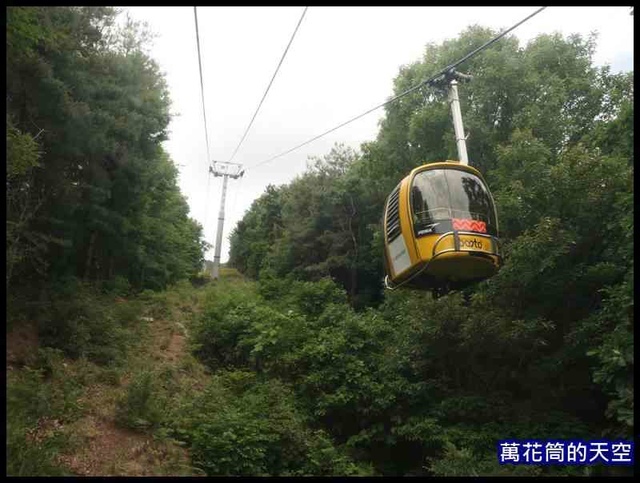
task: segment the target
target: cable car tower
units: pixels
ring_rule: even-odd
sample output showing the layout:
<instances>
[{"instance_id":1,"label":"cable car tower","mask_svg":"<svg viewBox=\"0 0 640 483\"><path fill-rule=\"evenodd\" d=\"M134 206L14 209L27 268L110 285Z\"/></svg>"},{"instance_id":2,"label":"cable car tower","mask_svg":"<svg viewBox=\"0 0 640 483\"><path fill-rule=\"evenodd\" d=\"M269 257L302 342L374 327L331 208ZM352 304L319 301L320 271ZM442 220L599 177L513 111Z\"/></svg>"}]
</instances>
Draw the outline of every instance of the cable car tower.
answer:
<instances>
[{"instance_id":1,"label":"cable car tower","mask_svg":"<svg viewBox=\"0 0 640 483\"><path fill-rule=\"evenodd\" d=\"M218 222L216 238L214 261L212 271L212 279L217 280L219 276L219 269L224 220L226 193L228 178L237 179L244 175L244 171L241 164L227 162L213 161L213 165L209 167L209 172L216 177L223 176L223 185Z\"/></svg>"},{"instance_id":2,"label":"cable car tower","mask_svg":"<svg viewBox=\"0 0 640 483\"><path fill-rule=\"evenodd\" d=\"M387 289L394 289L402 286L431 291L436 299L452 290L460 289L494 275L503 263L499 245L497 216L492 196L480 172L469 165L457 87L459 81L468 81L471 77L451 70L429 83L433 86L448 87L450 104L457 146L459 161L448 160L426 164L413 169L397 186L387 198L384 211L385 277L384 282Z\"/></svg>"}]
</instances>

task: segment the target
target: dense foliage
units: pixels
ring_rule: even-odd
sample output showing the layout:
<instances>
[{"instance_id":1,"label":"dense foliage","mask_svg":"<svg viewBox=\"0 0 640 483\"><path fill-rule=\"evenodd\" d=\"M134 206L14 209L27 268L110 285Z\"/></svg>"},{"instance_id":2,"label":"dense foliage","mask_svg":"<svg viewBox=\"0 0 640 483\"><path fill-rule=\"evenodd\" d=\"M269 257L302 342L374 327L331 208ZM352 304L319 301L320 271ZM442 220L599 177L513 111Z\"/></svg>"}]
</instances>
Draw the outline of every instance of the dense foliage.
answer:
<instances>
[{"instance_id":1,"label":"dense foliage","mask_svg":"<svg viewBox=\"0 0 640 483\"><path fill-rule=\"evenodd\" d=\"M198 271L202 262L201 227L188 217L188 206L177 186L177 170L161 146L169 120L169 98L163 78L157 66L145 53L145 31L129 20L121 29L115 26L116 10L100 7L8 7L7 12L7 279L7 289L12 293L42 286L42 282L70 275L93 281L112 281L119 277L127 280L133 288L160 288Z\"/></svg>"},{"instance_id":2,"label":"dense foliage","mask_svg":"<svg viewBox=\"0 0 640 483\"><path fill-rule=\"evenodd\" d=\"M254 373L239 371L230 371L218 374L197 398L180 407L180 412L172 425L179 428L191 445L194 465L205 470L208 475L268 476L273 475L287 476L306 475L362 475L366 470L357 466L342 450L335 447L324 430L310 428L304 413L298 407L292 390L277 380L263 381L257 380Z\"/></svg>"},{"instance_id":3,"label":"dense foliage","mask_svg":"<svg viewBox=\"0 0 640 483\"><path fill-rule=\"evenodd\" d=\"M633 73L612 74L608 67L593 67L594 37L542 35L522 48L514 37L507 37L463 66L475 78L460 89L471 163L485 173L496 201L506 262L496 277L473 288L469 305L454 293L436 302L422 292L403 292L382 296L381 215L385 197L409 170L426 162L457 158L446 93L433 90L415 92L388 106L376 140L362 145L360 154L339 146L288 185L268 188L236 227L231 239L231 262L248 276L259 279L263 301L235 302L203 324L200 354L210 364L240 365L289 381L323 427L385 473L410 474L424 470L438 474L501 474L494 464L496 440L510 437L567 438L632 437L633 421ZM490 30L472 26L455 39L427 47L423 60L402 68L394 83L397 95L496 35ZM346 290L351 307L325 293L327 276Z\"/></svg>"},{"instance_id":4,"label":"dense foliage","mask_svg":"<svg viewBox=\"0 0 640 483\"><path fill-rule=\"evenodd\" d=\"M188 206L177 185L177 169L161 145L170 119L168 91L158 67L145 52L147 33L129 19L122 27L116 26L117 10L105 7L7 7L6 12L6 144L6 277L8 328L18 334L7 347L12 353L22 346L29 355L8 367L7 428L7 472L12 475L58 475L70 473L58 459L69 438L63 434L78 418L82 408L78 401L87 386L110 378L126 364L128 349L140 324L138 303L120 304L125 297L146 288L157 290L198 272L202 264L203 248L200 225L188 217Z\"/></svg>"}]
</instances>

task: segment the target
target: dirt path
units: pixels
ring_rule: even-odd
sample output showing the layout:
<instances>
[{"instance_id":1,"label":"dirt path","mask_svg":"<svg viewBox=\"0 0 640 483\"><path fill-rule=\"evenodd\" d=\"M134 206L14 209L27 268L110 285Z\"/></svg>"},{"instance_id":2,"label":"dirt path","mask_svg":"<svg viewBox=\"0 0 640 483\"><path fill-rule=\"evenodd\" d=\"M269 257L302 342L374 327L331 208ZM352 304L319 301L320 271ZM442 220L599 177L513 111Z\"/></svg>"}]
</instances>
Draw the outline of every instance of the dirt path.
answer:
<instances>
[{"instance_id":1,"label":"dirt path","mask_svg":"<svg viewBox=\"0 0 640 483\"><path fill-rule=\"evenodd\" d=\"M66 466L77 475L88 476L120 476L183 475L188 474L189 458L185 450L166 443L155 441L152 437L116 426L112 420L105 420L89 416L80 421L78 429L84 440L82 450L72 455L64 455L59 457L59 462ZM167 472L162 470L169 464L175 468L175 472Z\"/></svg>"},{"instance_id":2,"label":"dirt path","mask_svg":"<svg viewBox=\"0 0 640 483\"><path fill-rule=\"evenodd\" d=\"M166 350L161 353L165 361L169 363L174 365L184 356L186 339L184 334L179 332L172 332L169 338L168 346Z\"/></svg>"},{"instance_id":3,"label":"dirt path","mask_svg":"<svg viewBox=\"0 0 640 483\"><path fill-rule=\"evenodd\" d=\"M152 475L173 476L198 476L202 474L191 467L188 451L172 441L156 439L151 433L134 431L120 426L116 423L117 400L123 396L136 368L126 372L115 385L101 383L90 385L78 402L84 409L84 415L72 424L68 431L72 436L74 450L71 454L61 455L58 461L77 475L88 476L148 476ZM186 331L183 325L165 320L148 320L150 332L148 339L140 341L140 348L133 348L137 366L141 360L151 369L166 368L177 368L186 354Z\"/></svg>"}]
</instances>

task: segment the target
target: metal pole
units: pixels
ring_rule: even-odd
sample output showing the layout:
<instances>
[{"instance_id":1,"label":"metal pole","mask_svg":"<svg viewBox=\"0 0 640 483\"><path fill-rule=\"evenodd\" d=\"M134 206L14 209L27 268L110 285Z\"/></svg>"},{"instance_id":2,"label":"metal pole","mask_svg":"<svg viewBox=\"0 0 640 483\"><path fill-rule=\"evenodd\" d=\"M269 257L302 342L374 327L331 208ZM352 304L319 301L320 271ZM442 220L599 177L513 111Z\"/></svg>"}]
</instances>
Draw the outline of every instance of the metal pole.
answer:
<instances>
[{"instance_id":1,"label":"metal pole","mask_svg":"<svg viewBox=\"0 0 640 483\"><path fill-rule=\"evenodd\" d=\"M218 279L219 275L219 268L221 252L221 247L223 230L224 218L224 213L226 193L228 179L228 175L226 174L222 176L224 177L220 209L218 221L214 261L213 265L212 274L213 280Z\"/></svg>"},{"instance_id":2,"label":"metal pole","mask_svg":"<svg viewBox=\"0 0 640 483\"><path fill-rule=\"evenodd\" d=\"M458 82L454 79L450 81L449 98L452 114L456 140L458 153L461 164L468 165L468 157L466 147L466 138L465 138L457 87Z\"/></svg>"}]
</instances>

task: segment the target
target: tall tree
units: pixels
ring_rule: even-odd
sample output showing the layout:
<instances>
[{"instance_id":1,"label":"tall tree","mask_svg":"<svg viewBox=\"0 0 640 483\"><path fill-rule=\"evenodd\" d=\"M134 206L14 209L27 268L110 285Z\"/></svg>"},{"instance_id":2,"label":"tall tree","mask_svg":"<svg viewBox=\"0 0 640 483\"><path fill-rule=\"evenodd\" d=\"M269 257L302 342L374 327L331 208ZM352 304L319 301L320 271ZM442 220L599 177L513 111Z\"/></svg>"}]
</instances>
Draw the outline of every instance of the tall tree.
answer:
<instances>
[{"instance_id":1,"label":"tall tree","mask_svg":"<svg viewBox=\"0 0 640 483\"><path fill-rule=\"evenodd\" d=\"M422 293L403 294L406 305L394 305L390 317L418 329L406 339L418 341L403 347L414 368L425 368L419 376L447 388L438 397L450 398L452 404L466 404L469 393L483 401L493 400L492 390L517 407L531 405L574 416L612 434L630 436L633 425L632 203L633 197L633 73L612 75L608 67L594 67L592 59L596 38L541 34L522 48L515 37L508 37L465 63L463 71L473 75L473 80L459 89L471 164L485 174L496 201L506 262L495 277L472 288L469 309L429 307ZM280 191L279 210L283 226L266 251L277 275L313 280L329 274L351 293L351 304L379 302L379 297L362 295L379 291L382 277L381 215L386 196L413 167L457 157L446 92L425 88L388 105L376 140L361 145L362 154L343 164L338 150ZM394 83L394 94L401 93L496 35L492 30L473 26L454 39L427 46L423 60L402 68ZM253 256L239 229L231 247L244 245L243 259ZM242 222L245 231L255 215L253 207ZM443 304L456 304L454 295Z\"/></svg>"},{"instance_id":2,"label":"tall tree","mask_svg":"<svg viewBox=\"0 0 640 483\"><path fill-rule=\"evenodd\" d=\"M18 233L40 234L37 249L41 266L47 265L46 273L54 277L67 274L100 281L120 276L127 278L137 287L161 287L200 269L201 261L201 228L188 218L188 208L177 187L177 171L161 146L170 119L167 86L157 65L145 52L150 36L143 26L129 19L122 28L115 27L116 10L105 7L9 7L7 28L7 109L12 123L6 134L12 146L10 165L33 164L33 147L24 136L29 136L39 144L39 167L31 169L31 182L21 181L22 208L13 203L9 206L10 236L17 240ZM26 207L29 203L39 208L37 217L31 216L27 224L19 213L36 211ZM12 254L12 274L17 262L26 258ZM20 232L15 229L21 216ZM12 248L21 245L12 241Z\"/></svg>"}]
</instances>

